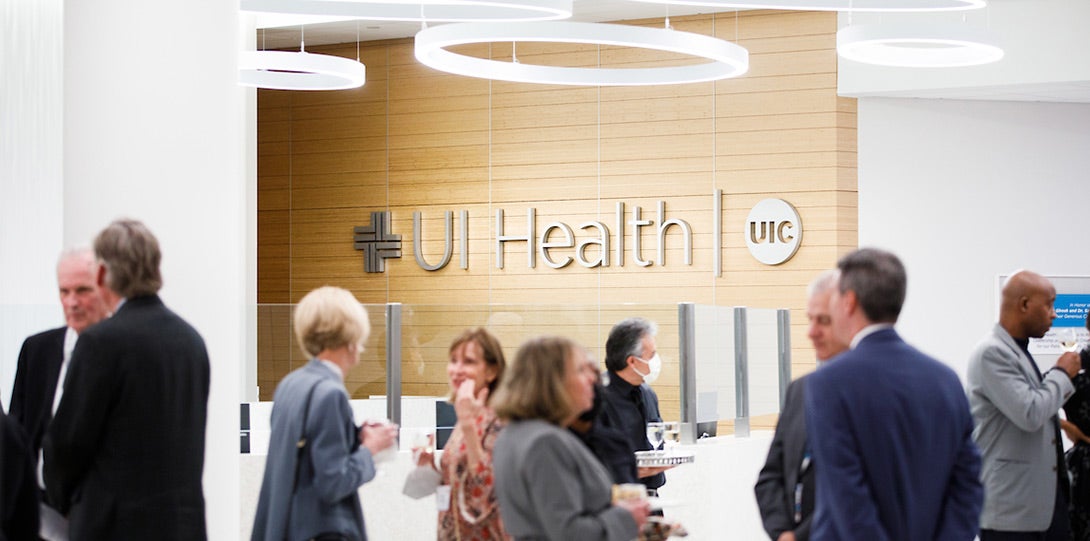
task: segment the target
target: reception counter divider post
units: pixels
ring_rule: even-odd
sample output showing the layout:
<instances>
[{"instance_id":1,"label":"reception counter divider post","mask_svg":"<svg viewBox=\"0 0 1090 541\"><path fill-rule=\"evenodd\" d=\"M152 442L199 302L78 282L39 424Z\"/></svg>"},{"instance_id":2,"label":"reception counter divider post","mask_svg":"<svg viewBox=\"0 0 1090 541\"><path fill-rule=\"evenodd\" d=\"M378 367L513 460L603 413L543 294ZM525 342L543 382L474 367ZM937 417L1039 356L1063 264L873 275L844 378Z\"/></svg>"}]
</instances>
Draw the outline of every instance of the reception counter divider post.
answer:
<instances>
[{"instance_id":1,"label":"reception counter divider post","mask_svg":"<svg viewBox=\"0 0 1090 541\"><path fill-rule=\"evenodd\" d=\"M777 314L779 374L779 404L781 411L785 399L786 389L791 380L791 366L790 319L790 311L786 309L778 309Z\"/></svg>"},{"instance_id":2,"label":"reception counter divider post","mask_svg":"<svg viewBox=\"0 0 1090 541\"><path fill-rule=\"evenodd\" d=\"M696 358L695 333L695 305L691 303L678 303L679 339L679 362L680 384L679 392L680 404L680 433L681 443L695 443L698 438L696 416L697 399L695 362Z\"/></svg>"},{"instance_id":3,"label":"reception counter divider post","mask_svg":"<svg viewBox=\"0 0 1090 541\"><path fill-rule=\"evenodd\" d=\"M402 357L401 347L402 341L402 303L386 303L386 364L387 376L386 387L387 417L392 423L401 424L402 371L401 367Z\"/></svg>"},{"instance_id":4,"label":"reception counter divider post","mask_svg":"<svg viewBox=\"0 0 1090 541\"><path fill-rule=\"evenodd\" d=\"M747 336L747 312L745 307L734 307L734 331L735 387L736 410L734 432L736 437L746 437L750 436L749 411L748 357Z\"/></svg>"}]
</instances>

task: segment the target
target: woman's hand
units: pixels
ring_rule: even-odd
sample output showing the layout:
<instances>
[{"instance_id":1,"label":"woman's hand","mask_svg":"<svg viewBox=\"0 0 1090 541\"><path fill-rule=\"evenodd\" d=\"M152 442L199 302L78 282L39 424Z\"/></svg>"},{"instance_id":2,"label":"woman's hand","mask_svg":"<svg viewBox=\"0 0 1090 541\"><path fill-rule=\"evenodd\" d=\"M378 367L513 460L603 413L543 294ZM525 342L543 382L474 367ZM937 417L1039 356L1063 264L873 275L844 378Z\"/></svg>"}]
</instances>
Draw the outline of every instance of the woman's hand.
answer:
<instances>
[{"instance_id":1,"label":"woman's hand","mask_svg":"<svg viewBox=\"0 0 1090 541\"><path fill-rule=\"evenodd\" d=\"M427 445L420 447L414 447L412 450L415 461L417 466L429 466L435 470L435 465L434 456L435 458L434 446L435 434L428 434L427 439Z\"/></svg>"},{"instance_id":2,"label":"woman's hand","mask_svg":"<svg viewBox=\"0 0 1090 541\"><path fill-rule=\"evenodd\" d=\"M369 450L373 456L390 447L397 441L398 425L391 423L365 423L361 428L359 432L360 443Z\"/></svg>"},{"instance_id":3,"label":"woman's hand","mask_svg":"<svg viewBox=\"0 0 1090 541\"><path fill-rule=\"evenodd\" d=\"M458 420L458 424L465 426L472 426L486 403L489 391L488 387L483 387L479 392L474 393L475 382L468 379L461 383L456 391L454 405Z\"/></svg>"},{"instance_id":4,"label":"woman's hand","mask_svg":"<svg viewBox=\"0 0 1090 541\"><path fill-rule=\"evenodd\" d=\"M650 510L650 505L646 500L638 499L624 499L616 501L615 505L630 512L637 525L637 529L642 529L647 520Z\"/></svg>"},{"instance_id":5,"label":"woman's hand","mask_svg":"<svg viewBox=\"0 0 1090 541\"><path fill-rule=\"evenodd\" d=\"M484 453L480 436L477 432L476 420L480 415L485 406L489 392L489 388L483 387L479 392L474 393L475 382L467 380L462 382L456 392L454 407L458 418L457 429L461 431L468 461L469 467L476 467L482 460Z\"/></svg>"}]
</instances>

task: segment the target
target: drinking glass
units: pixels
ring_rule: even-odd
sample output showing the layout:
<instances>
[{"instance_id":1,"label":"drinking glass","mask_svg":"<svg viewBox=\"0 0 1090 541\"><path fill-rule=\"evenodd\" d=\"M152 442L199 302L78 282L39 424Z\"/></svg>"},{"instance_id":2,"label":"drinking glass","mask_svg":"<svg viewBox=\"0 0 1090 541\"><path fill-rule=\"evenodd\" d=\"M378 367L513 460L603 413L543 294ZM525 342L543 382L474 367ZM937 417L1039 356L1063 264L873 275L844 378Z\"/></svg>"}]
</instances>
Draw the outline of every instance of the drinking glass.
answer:
<instances>
[{"instance_id":1,"label":"drinking glass","mask_svg":"<svg viewBox=\"0 0 1090 541\"><path fill-rule=\"evenodd\" d=\"M680 423L675 421L663 422L664 426L665 444L667 449L668 449L680 443Z\"/></svg>"},{"instance_id":2,"label":"drinking glass","mask_svg":"<svg viewBox=\"0 0 1090 541\"><path fill-rule=\"evenodd\" d=\"M1071 328L1067 328L1059 332L1059 340L1062 347L1065 352L1076 352L1079 348L1079 343L1077 334L1075 329Z\"/></svg>"},{"instance_id":3,"label":"drinking glass","mask_svg":"<svg viewBox=\"0 0 1090 541\"><path fill-rule=\"evenodd\" d=\"M412 451L413 463L416 463L422 453L434 453L435 428L413 428L411 429L402 429L402 436L404 439L407 434L409 441L409 446ZM403 447L405 442L403 441Z\"/></svg>"},{"instance_id":4,"label":"drinking glass","mask_svg":"<svg viewBox=\"0 0 1090 541\"><path fill-rule=\"evenodd\" d=\"M665 438L665 432L666 424L662 422L652 422L647 424L647 438L653 450L658 450L663 443Z\"/></svg>"}]
</instances>

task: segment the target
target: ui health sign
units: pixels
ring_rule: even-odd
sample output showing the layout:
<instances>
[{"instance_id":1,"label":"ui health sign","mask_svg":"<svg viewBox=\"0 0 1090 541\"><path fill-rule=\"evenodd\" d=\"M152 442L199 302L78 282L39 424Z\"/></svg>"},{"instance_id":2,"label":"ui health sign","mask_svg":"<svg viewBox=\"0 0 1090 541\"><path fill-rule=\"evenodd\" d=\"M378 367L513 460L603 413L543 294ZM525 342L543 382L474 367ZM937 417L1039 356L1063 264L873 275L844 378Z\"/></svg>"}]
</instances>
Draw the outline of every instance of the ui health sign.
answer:
<instances>
[{"instance_id":1,"label":"ui health sign","mask_svg":"<svg viewBox=\"0 0 1090 541\"><path fill-rule=\"evenodd\" d=\"M504 221L505 209L495 209L494 246L496 268L504 268L507 252L524 251L528 268L536 268L539 262L556 270L575 263L586 268L623 266L628 262L643 267L668 264L665 257L667 234L672 231L679 233L684 265L692 265L694 230L685 218L669 215L664 201L659 200L653 212L646 212L642 206L616 202L613 220L572 223L560 220L539 225L536 207L527 207L524 221L515 224ZM738 224L751 254L759 261L768 265L782 264L792 258L802 242L802 220L793 206L781 199L764 199L752 208L744 224ZM424 237L421 212L413 212L412 252L417 263L423 270L434 271L446 268L457 252L461 269L468 269L468 211L460 210L455 224L454 210L444 212L443 256L428 262L421 251ZM369 273L385 272L385 259L400 258L402 253L402 235L392 231L390 212L371 212L371 224L354 228L354 248L363 252L365 271ZM714 195L712 235L705 236L720 246L723 235L720 207L723 192L719 191ZM647 231L652 234L651 247L643 244Z\"/></svg>"}]
</instances>

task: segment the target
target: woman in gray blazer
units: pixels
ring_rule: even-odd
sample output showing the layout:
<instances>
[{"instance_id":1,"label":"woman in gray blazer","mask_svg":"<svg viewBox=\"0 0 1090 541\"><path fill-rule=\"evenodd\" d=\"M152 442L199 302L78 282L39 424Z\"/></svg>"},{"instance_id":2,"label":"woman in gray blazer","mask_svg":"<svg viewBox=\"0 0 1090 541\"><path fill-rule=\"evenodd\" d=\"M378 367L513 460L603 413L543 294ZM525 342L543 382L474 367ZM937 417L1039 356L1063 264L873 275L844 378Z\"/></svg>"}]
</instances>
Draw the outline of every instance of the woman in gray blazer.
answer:
<instances>
[{"instance_id":1,"label":"woman in gray blazer","mask_svg":"<svg viewBox=\"0 0 1090 541\"><path fill-rule=\"evenodd\" d=\"M566 429L581 412L591 409L593 398L593 382L581 368L586 362L586 352L568 339L557 337L542 337L529 340L520 347L512 365L506 372L493 403L497 416L510 422L496 441L493 453L495 488L502 519L508 534L517 540L596 541L629 541L635 539L648 514L647 501L622 500L612 504L612 485L608 472L579 440Z\"/></svg>"},{"instance_id":2,"label":"woman in gray blazer","mask_svg":"<svg viewBox=\"0 0 1090 541\"><path fill-rule=\"evenodd\" d=\"M358 488L375 476L373 456L395 443L396 425L366 425L357 431L344 382L344 375L357 364L370 330L368 319L360 303L346 290L327 286L309 292L295 308L294 323L297 340L310 362L283 378L274 395L269 450L252 533L252 541L344 540L363 541L366 535Z\"/></svg>"}]
</instances>

